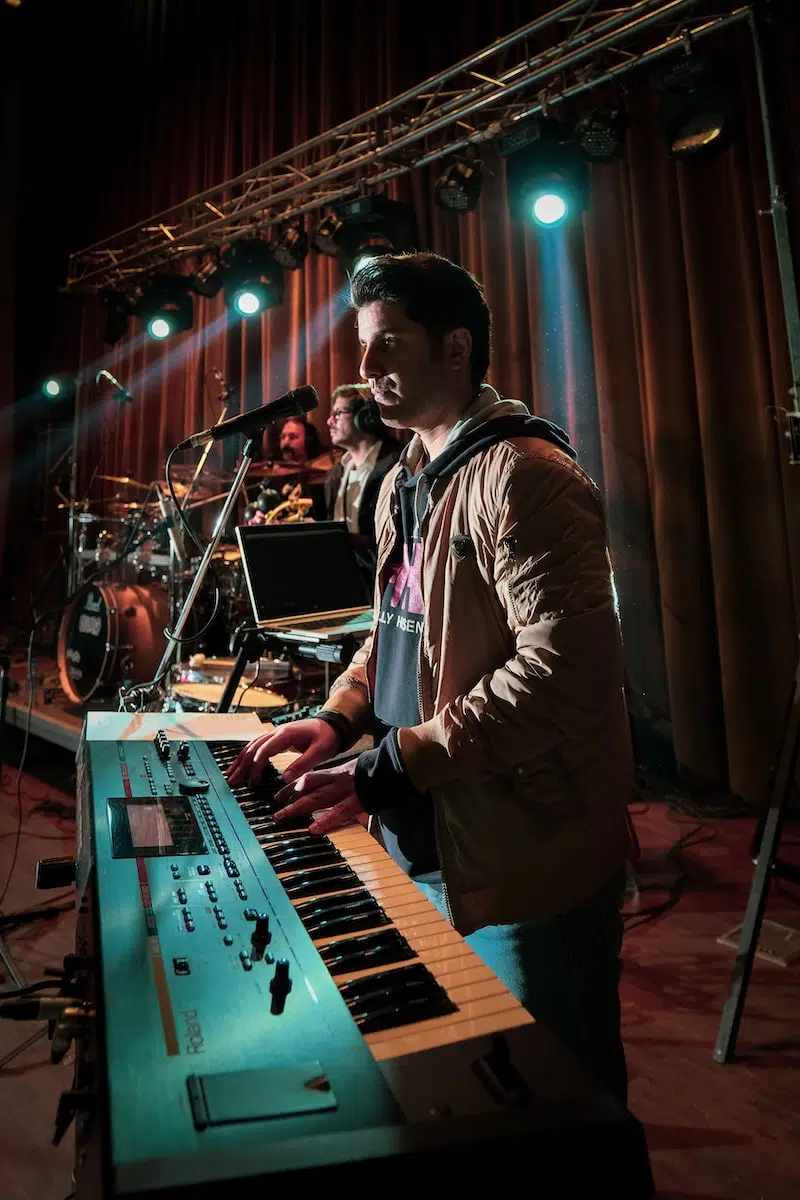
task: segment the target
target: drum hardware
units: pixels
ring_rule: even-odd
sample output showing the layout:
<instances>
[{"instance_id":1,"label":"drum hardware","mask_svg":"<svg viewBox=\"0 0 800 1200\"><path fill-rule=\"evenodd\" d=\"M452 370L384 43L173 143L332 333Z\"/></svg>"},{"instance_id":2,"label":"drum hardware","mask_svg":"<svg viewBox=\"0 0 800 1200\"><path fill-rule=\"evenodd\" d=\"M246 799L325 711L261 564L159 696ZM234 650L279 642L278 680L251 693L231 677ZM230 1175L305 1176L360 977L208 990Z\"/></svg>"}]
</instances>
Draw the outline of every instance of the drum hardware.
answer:
<instances>
[{"instance_id":1,"label":"drum hardware","mask_svg":"<svg viewBox=\"0 0 800 1200\"><path fill-rule=\"evenodd\" d=\"M239 466L215 525L212 537L205 550L178 616L167 638L167 644L155 672L149 681L136 681L138 685L120 691L120 711L126 711L129 705L135 705L137 709L154 702L159 688L167 676L171 662L181 641L195 602L202 588L208 569L220 543L223 531L235 509L241 489L255 453L260 443L260 434L255 437L247 437L243 447ZM168 475L170 472L170 459L168 458Z\"/></svg>"},{"instance_id":2,"label":"drum hardware","mask_svg":"<svg viewBox=\"0 0 800 1200\"><path fill-rule=\"evenodd\" d=\"M101 693L112 692L130 676L133 682L145 682L150 676L160 651L162 631L167 619L167 596L162 590L109 582L87 584L66 609L59 629L57 659L61 687L72 702L82 704Z\"/></svg>"},{"instance_id":3,"label":"drum hardware","mask_svg":"<svg viewBox=\"0 0 800 1200\"><path fill-rule=\"evenodd\" d=\"M147 491L151 485L139 481L128 476L119 477L111 475L102 474L98 474L94 477L100 480L112 482L125 486L132 486Z\"/></svg>"}]
</instances>

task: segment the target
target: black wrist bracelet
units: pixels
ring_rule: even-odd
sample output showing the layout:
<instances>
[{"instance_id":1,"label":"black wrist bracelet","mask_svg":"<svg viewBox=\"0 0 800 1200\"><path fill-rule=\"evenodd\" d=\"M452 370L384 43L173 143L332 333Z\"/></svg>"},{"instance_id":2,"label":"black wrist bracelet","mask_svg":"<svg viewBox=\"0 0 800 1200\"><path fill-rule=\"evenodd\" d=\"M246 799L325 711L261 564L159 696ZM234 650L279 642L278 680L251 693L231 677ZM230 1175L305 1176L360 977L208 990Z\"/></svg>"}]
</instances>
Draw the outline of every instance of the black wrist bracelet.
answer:
<instances>
[{"instance_id":1,"label":"black wrist bracelet","mask_svg":"<svg viewBox=\"0 0 800 1200\"><path fill-rule=\"evenodd\" d=\"M314 715L331 726L339 736L341 741L340 749L345 749L352 745L355 740L352 726L347 717L337 711L327 710L321 710Z\"/></svg>"}]
</instances>

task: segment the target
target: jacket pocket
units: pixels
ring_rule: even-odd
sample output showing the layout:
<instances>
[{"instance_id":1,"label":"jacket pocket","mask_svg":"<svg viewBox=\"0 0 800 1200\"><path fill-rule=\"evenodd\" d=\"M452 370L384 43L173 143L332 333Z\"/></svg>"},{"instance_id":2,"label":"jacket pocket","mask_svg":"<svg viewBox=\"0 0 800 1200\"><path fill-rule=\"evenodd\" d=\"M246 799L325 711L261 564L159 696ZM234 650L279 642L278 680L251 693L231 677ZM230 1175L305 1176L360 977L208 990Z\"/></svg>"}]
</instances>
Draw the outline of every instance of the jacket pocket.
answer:
<instances>
[{"instance_id":1,"label":"jacket pocket","mask_svg":"<svg viewBox=\"0 0 800 1200\"><path fill-rule=\"evenodd\" d=\"M581 819L586 811L584 799L562 754L558 750L528 762L520 764L513 768L510 779L512 797L543 835L553 834L569 822Z\"/></svg>"}]
</instances>

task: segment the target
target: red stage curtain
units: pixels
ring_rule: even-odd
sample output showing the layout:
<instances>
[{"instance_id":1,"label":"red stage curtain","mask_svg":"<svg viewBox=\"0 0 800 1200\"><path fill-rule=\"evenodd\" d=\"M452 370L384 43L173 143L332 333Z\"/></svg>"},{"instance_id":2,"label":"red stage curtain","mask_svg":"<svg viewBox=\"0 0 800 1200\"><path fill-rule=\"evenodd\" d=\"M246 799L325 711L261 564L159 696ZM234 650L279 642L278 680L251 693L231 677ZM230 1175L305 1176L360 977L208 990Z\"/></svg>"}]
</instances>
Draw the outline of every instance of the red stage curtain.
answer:
<instances>
[{"instance_id":1,"label":"red stage curtain","mask_svg":"<svg viewBox=\"0 0 800 1200\"><path fill-rule=\"evenodd\" d=\"M629 79L627 100L632 122L621 163L592 168L592 204L583 226L547 243L508 220L502 162L489 151L479 212L462 219L436 210L431 198L435 167L399 179L394 194L415 202L422 246L450 255L484 282L496 322L492 383L569 428L584 463L604 487L627 652L633 712L643 737L671 739L685 778L760 799L774 754L796 656L795 587L797 524L782 487L796 491L778 416L790 384L774 244L767 209L770 202L748 36L743 28L716 36L715 47L735 64L748 102L742 135L722 157L703 166L677 166L668 159L658 127L656 102L645 79ZM551 4L419 3L298 0L291 6L245 0L216 6L150 0L126 5L121 29L141 99L140 119L121 132L96 209L96 234L105 236L382 101L523 23ZM249 407L307 380L317 388L323 403L314 418L323 428L331 387L356 377L358 356L352 321L343 304L343 273L333 260L312 255L302 271L287 274L286 302L255 326L226 326L220 302L199 302L195 331L164 347L133 336L114 350L109 365L135 395L133 404L94 423L82 468L83 483L102 456L103 473L159 479L168 447L219 416L211 367L220 368ZM784 6L786 26L768 36L773 88L787 122L798 115L797 38ZM102 313L87 304L82 359L94 365L102 358ZM797 200L797 178L786 178Z\"/></svg>"}]
</instances>

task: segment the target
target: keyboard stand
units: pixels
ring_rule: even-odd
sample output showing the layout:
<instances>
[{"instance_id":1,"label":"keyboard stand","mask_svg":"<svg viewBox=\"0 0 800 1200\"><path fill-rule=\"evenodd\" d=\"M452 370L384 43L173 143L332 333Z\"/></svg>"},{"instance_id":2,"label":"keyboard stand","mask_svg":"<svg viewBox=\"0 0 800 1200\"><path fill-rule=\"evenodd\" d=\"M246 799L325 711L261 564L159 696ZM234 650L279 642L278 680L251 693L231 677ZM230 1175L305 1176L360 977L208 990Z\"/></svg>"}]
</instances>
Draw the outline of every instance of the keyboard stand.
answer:
<instances>
[{"instance_id":1,"label":"keyboard stand","mask_svg":"<svg viewBox=\"0 0 800 1200\"><path fill-rule=\"evenodd\" d=\"M257 662L265 652L271 638L256 627L239 629L235 636L234 647L238 650L235 662L218 703L215 711L219 713L227 713L235 696L246 665L251 662Z\"/></svg>"},{"instance_id":2,"label":"keyboard stand","mask_svg":"<svg viewBox=\"0 0 800 1200\"><path fill-rule=\"evenodd\" d=\"M265 652L270 649L300 658L310 658L328 665L332 664L347 667L358 647L359 641L353 634L346 634L334 641L319 643L310 639L307 644L285 639L279 634L269 633L257 627L244 627L236 632L233 648L237 651L235 663L214 712L223 713L229 712L246 665L258 661Z\"/></svg>"}]
</instances>

